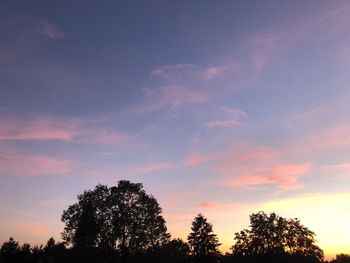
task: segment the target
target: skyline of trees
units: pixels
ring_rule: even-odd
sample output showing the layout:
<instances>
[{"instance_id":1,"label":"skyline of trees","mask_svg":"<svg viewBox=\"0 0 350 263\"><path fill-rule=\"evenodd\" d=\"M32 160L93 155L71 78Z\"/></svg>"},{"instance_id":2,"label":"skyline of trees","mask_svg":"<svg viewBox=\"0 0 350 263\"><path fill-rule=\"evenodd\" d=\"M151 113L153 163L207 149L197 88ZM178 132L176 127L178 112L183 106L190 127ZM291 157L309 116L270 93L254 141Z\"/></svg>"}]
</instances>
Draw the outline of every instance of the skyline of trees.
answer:
<instances>
[{"instance_id":1,"label":"skyline of trees","mask_svg":"<svg viewBox=\"0 0 350 263\"><path fill-rule=\"evenodd\" d=\"M316 234L301 224L300 220L283 218L275 213L267 214L262 211L250 215L250 229L245 229L233 235L234 244L231 248L232 253L222 254L218 249L220 245L218 237L213 230L213 226L204 215L200 214L194 217L186 242L178 238L172 239L166 228L166 223L162 215L162 210L157 201L153 196L144 192L142 183L133 183L123 180L114 187L98 184L94 190L88 190L77 196L78 202L70 206L63 212L61 220L65 225L62 234L63 242L56 242L53 238L49 239L45 246L35 246L25 243L21 246L12 237L1 246L0 253L0 262L78 262L82 260L86 262L167 262L171 263L200 262L292 262L315 263L324 262L323 251L317 246L315 238ZM331 263L341 263L349 262L350 255L340 254Z\"/></svg>"}]
</instances>

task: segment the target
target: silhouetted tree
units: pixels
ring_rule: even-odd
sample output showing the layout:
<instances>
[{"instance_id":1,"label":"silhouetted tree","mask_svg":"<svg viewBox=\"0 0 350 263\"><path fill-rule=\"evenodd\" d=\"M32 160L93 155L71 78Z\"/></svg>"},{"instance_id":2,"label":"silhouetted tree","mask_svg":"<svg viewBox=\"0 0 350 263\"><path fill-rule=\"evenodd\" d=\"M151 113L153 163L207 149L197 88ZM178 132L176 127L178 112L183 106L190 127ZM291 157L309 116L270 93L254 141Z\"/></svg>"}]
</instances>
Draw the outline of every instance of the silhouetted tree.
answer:
<instances>
[{"instance_id":1,"label":"silhouetted tree","mask_svg":"<svg viewBox=\"0 0 350 263\"><path fill-rule=\"evenodd\" d=\"M19 256L20 260L18 261L23 262L30 262L31 256L32 256L32 252L31 245L27 243L24 243L20 248Z\"/></svg>"},{"instance_id":2,"label":"silhouetted tree","mask_svg":"<svg viewBox=\"0 0 350 263\"><path fill-rule=\"evenodd\" d=\"M47 253L49 253L54 249L56 241L55 240L52 236L47 242L44 248L44 252Z\"/></svg>"},{"instance_id":3,"label":"silhouetted tree","mask_svg":"<svg viewBox=\"0 0 350 263\"><path fill-rule=\"evenodd\" d=\"M78 196L78 202L68 207L68 209L63 211L61 221L65 223L65 227L61 237L65 240L67 244L74 244L74 241L76 233L84 209L89 203L91 203L95 219L97 236L96 237L95 244L100 248L107 250L113 249L115 245L113 234L113 228L112 223L111 210L107 199L111 198L110 197L110 190L107 186L99 184L95 188L94 190L90 190L84 191L84 193Z\"/></svg>"},{"instance_id":4,"label":"silhouetted tree","mask_svg":"<svg viewBox=\"0 0 350 263\"><path fill-rule=\"evenodd\" d=\"M17 242L12 238L14 237L10 237L10 238L8 241L4 242L0 250L1 259L5 262L9 262L10 263L19 261L19 256L20 248L18 242Z\"/></svg>"},{"instance_id":5,"label":"silhouetted tree","mask_svg":"<svg viewBox=\"0 0 350 263\"><path fill-rule=\"evenodd\" d=\"M82 207L82 212L80 216L76 232L74 237L73 242L74 247L83 250L87 250L92 248L95 247L97 239L97 230L98 232L95 216L95 211L94 209L91 201L89 201Z\"/></svg>"},{"instance_id":6,"label":"silhouetted tree","mask_svg":"<svg viewBox=\"0 0 350 263\"><path fill-rule=\"evenodd\" d=\"M234 255L244 257L256 257L263 258L267 260L272 258L276 259L285 256L293 256L294 260L298 257L298 260L307 260L310 262L323 262L323 251L316 245L315 234L307 228L302 225L298 219L285 219L272 212L269 216L262 212L250 215L250 230L245 229L239 233L235 233L235 240L236 242L231 249L232 249Z\"/></svg>"},{"instance_id":7,"label":"silhouetted tree","mask_svg":"<svg viewBox=\"0 0 350 263\"><path fill-rule=\"evenodd\" d=\"M350 255L344 254L338 254L335 259L330 262L332 263L350 263Z\"/></svg>"},{"instance_id":8,"label":"silhouetted tree","mask_svg":"<svg viewBox=\"0 0 350 263\"><path fill-rule=\"evenodd\" d=\"M132 255L136 253L144 252L153 247L159 246L167 242L170 236L165 225L165 221L161 215L162 210L155 198L151 195L147 195L143 189L142 183L132 183L128 181L119 181L117 186L111 188L110 205L112 212L113 232L117 246L121 253L123 262L128 255Z\"/></svg>"},{"instance_id":9,"label":"silhouetted tree","mask_svg":"<svg viewBox=\"0 0 350 263\"><path fill-rule=\"evenodd\" d=\"M168 258L172 259L173 261L170 260L170 262L182 262L186 261L190 254L190 248L188 244L181 239L177 238L178 239L172 239L171 241L164 245L165 248L168 252Z\"/></svg>"},{"instance_id":10,"label":"silhouetted tree","mask_svg":"<svg viewBox=\"0 0 350 263\"><path fill-rule=\"evenodd\" d=\"M178 239L173 239L169 242L165 244L161 247L163 253L162 254L163 262L165 261L170 263L174 263L187 262L189 258L190 254L190 248L188 244L181 239L177 238Z\"/></svg>"},{"instance_id":11,"label":"silhouetted tree","mask_svg":"<svg viewBox=\"0 0 350 263\"><path fill-rule=\"evenodd\" d=\"M124 262L128 256L147 251L150 247L160 246L168 241L170 236L165 225L165 221L161 215L162 211L156 199L151 195L146 194L143 188L142 184L137 184L126 181L119 181L117 186L109 188L107 186L97 185L93 191L89 190L78 196L78 203L71 205L68 209L64 211L61 219L65 224L65 228L62 234L63 239L69 244L77 245L82 239L90 245L96 244L100 248L117 248L121 255Z\"/></svg>"},{"instance_id":12,"label":"silhouetted tree","mask_svg":"<svg viewBox=\"0 0 350 263\"><path fill-rule=\"evenodd\" d=\"M199 214L194 218L191 229L192 231L188 236L188 242L189 242L192 254L198 262L206 260L209 258L219 255L218 247L221 245L218 241L217 235L213 233L212 224L208 223L206 218L201 214Z\"/></svg>"}]
</instances>

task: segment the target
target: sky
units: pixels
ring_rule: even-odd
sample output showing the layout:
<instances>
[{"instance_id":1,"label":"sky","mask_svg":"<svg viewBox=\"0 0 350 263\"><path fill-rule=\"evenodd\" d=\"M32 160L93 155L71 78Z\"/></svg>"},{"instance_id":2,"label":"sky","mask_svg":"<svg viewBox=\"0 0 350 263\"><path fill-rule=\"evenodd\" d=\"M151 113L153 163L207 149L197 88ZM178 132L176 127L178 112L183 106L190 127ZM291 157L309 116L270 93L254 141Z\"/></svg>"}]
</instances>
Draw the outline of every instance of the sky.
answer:
<instances>
[{"instance_id":1,"label":"sky","mask_svg":"<svg viewBox=\"0 0 350 263\"><path fill-rule=\"evenodd\" d=\"M303 224L316 233L319 245L329 259L340 253L350 253L350 28L350 1L233 1L185 0L111 1L51 1L41 0L31 1L3 0L0 5L0 243L12 236L20 242L44 243L52 236L58 241L64 226L60 221L61 212L77 201L76 196L100 183L113 187L120 179L143 183L146 192L155 196L162 209L171 236L186 239L193 219L199 212L207 217L222 244L220 250L227 253L234 242L234 233L249 226L249 215L258 211L273 212L287 218L299 218Z\"/></svg>"}]
</instances>

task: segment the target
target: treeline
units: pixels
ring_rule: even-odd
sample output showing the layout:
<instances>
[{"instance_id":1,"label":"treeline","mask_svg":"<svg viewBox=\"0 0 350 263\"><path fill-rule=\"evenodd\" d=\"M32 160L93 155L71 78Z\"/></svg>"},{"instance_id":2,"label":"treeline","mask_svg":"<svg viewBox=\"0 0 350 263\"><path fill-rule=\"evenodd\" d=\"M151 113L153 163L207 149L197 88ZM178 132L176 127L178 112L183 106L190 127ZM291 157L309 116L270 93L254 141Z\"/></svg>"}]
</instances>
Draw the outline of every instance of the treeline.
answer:
<instances>
[{"instance_id":1,"label":"treeline","mask_svg":"<svg viewBox=\"0 0 350 263\"><path fill-rule=\"evenodd\" d=\"M78 196L78 202L70 206L63 212L61 220L65 225L62 235L63 242L57 242L51 237L45 245L31 247L26 243L21 246L12 238L2 244L0 251L0 262L31 262L35 263L78 262L104 263L115 262L126 263L149 262L182 263L201 262L206 263L217 262L256 263L254 262L318 263L324 261L323 251L317 246L314 233L306 227L297 219L287 219L272 213L268 215L263 212L255 213L250 216L250 227L234 234L234 244L231 248L231 252L222 255L219 250L220 244L212 226L202 214L195 216L186 242L180 239L172 239L166 228L166 223L162 215L162 211L156 199L144 191L142 184L125 181L119 181L117 186L109 187L102 185L97 185L94 190L88 190ZM350 256L340 254L331 263L350 263Z\"/></svg>"}]
</instances>

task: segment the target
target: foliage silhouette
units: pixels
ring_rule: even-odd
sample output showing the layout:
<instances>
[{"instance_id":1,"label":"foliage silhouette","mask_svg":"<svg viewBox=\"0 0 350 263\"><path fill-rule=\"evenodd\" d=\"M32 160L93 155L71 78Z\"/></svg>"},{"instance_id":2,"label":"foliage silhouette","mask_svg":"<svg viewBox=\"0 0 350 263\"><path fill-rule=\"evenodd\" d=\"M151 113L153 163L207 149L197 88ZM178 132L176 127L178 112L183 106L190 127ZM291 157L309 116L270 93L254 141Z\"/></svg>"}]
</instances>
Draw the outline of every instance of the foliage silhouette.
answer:
<instances>
[{"instance_id":1,"label":"foliage silhouette","mask_svg":"<svg viewBox=\"0 0 350 263\"><path fill-rule=\"evenodd\" d=\"M102 249L106 250L110 250L114 248L115 244L113 236L113 229L111 219L111 211L110 207L108 203L110 194L110 189L106 186L100 184L96 186L94 190L90 190L84 191L84 193L78 196L78 202L68 207L68 209L63 211L62 215L61 220L65 225L62 235L63 240L68 244L74 244L75 235L83 212L83 208L87 206L89 202L93 207L94 214L96 226L96 238L94 241L96 246Z\"/></svg>"},{"instance_id":2,"label":"foliage silhouette","mask_svg":"<svg viewBox=\"0 0 350 263\"><path fill-rule=\"evenodd\" d=\"M192 254L196 259L197 263L198 262L210 261L210 259L219 255L218 247L221 245L218 241L217 236L213 233L212 224L208 223L206 218L201 214L199 214L194 218L191 229L192 231L188 236L188 242L189 242Z\"/></svg>"},{"instance_id":3,"label":"foliage silhouette","mask_svg":"<svg viewBox=\"0 0 350 263\"><path fill-rule=\"evenodd\" d=\"M97 225L95 217L94 209L92 204L90 200L89 202L83 206L82 210L77 227L73 240L74 247L75 247L82 250L87 250L91 248L95 247L97 238Z\"/></svg>"},{"instance_id":4,"label":"foliage silhouette","mask_svg":"<svg viewBox=\"0 0 350 263\"><path fill-rule=\"evenodd\" d=\"M10 239L6 242L4 242L0 250L1 259L4 261L11 263L14 262L18 262L19 260L19 256L20 248L18 242L17 242L12 238L14 237L10 237Z\"/></svg>"},{"instance_id":5,"label":"foliage silhouette","mask_svg":"<svg viewBox=\"0 0 350 263\"><path fill-rule=\"evenodd\" d=\"M65 227L62 237L68 243L73 243L74 247L79 247L79 244L91 248L96 246L105 249L111 249L116 248L120 254L123 262L129 260L138 253L143 253L152 248L164 244L169 240L170 236L167 232L165 221L161 214L162 210L154 197L145 193L142 184L138 183L132 183L128 181L119 181L117 186L109 188L106 186L99 185L92 191L86 191L81 195L78 196L78 203L71 205L68 209L64 211L61 220L65 223Z\"/></svg>"},{"instance_id":6,"label":"foliage silhouette","mask_svg":"<svg viewBox=\"0 0 350 263\"><path fill-rule=\"evenodd\" d=\"M109 187L98 184L94 190L89 190L78 196L78 202L70 206L63 213L61 219L65 224L62 236L64 243L56 242L52 237L43 245L33 247L25 242L21 247L12 237L2 244L0 251L0 263L73 263L77 262L92 263L182 263L204 262L237 263L261 263L265 262L274 263L318 263L323 262L323 251L316 245L315 234L300 223L299 219L286 219L273 213L268 215L263 212L255 213L250 216L250 229L245 229L235 235L235 243L232 247L232 254L221 255L218 250L219 243L212 226L203 215L199 214L193 220L187 243L179 239L170 239L160 207L156 199L151 195L146 194L141 184L124 181L119 181L117 186ZM341 254L329 263L350 263L350 255Z\"/></svg>"},{"instance_id":7,"label":"foliage silhouette","mask_svg":"<svg viewBox=\"0 0 350 263\"><path fill-rule=\"evenodd\" d=\"M332 263L350 263L350 255L344 254L339 254L338 256L337 254L335 259L330 262Z\"/></svg>"},{"instance_id":8,"label":"foliage silhouette","mask_svg":"<svg viewBox=\"0 0 350 263\"><path fill-rule=\"evenodd\" d=\"M273 259L290 258L301 260L306 260L309 262L323 262L323 251L316 245L315 234L307 228L302 225L298 219L286 219L277 215L274 212L268 215L263 212L260 212L250 215L250 230L245 229L239 233L235 233L235 240L236 242L231 249L234 255L239 257L254 258L258 258L261 260L272 261Z\"/></svg>"}]
</instances>

